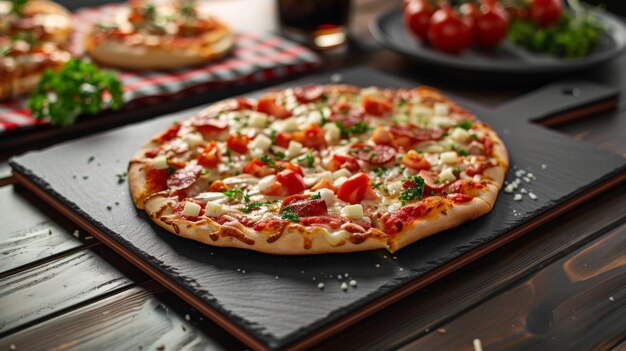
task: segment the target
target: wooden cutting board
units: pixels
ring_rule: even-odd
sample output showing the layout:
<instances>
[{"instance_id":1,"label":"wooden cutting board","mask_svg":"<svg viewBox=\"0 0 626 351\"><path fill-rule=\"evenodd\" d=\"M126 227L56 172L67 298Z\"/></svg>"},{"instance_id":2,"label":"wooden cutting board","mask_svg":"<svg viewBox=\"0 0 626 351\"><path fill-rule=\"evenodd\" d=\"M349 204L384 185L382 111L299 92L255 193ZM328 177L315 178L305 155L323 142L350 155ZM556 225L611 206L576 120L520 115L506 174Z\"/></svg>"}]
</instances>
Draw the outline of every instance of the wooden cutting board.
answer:
<instances>
[{"instance_id":1,"label":"wooden cutting board","mask_svg":"<svg viewBox=\"0 0 626 351\"><path fill-rule=\"evenodd\" d=\"M523 201L515 201L512 194L501 193L492 212L469 223L418 242L393 255L385 251L311 256L276 256L235 249L211 247L172 235L153 224L144 213L135 210L125 182L119 183L116 174L125 172L129 158L151 137L176 120L183 120L199 109L188 110L16 157L10 161L16 177L20 182L147 273L254 349L303 348L316 342L424 286L566 211L592 196L624 180L626 173L626 160L620 156L601 150L586 142L580 142L530 122L556 115L571 117L609 106L615 102L616 92L591 83L570 82L556 84L522 97L497 109L487 109L456 97L458 101L494 127L508 147L512 167L506 179L510 181L520 176L524 189L537 195L536 201L523 193ZM340 71L344 82L364 86L374 85L390 87L413 86L417 84L365 68ZM330 73L290 83L294 85L314 82L328 83ZM358 287L342 291L339 285L350 280L357 281ZM530 172L534 177L522 180ZM324 283L324 289L317 288L318 283Z\"/></svg>"}]
</instances>

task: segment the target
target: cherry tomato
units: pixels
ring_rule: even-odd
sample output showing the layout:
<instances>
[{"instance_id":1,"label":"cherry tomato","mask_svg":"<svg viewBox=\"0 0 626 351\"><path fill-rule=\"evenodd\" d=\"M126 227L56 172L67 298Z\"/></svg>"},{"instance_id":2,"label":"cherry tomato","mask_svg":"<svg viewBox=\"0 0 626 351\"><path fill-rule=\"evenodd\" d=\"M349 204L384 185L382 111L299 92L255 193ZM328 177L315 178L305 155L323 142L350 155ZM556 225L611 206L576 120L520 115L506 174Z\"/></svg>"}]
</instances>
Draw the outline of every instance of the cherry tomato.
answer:
<instances>
[{"instance_id":1,"label":"cherry tomato","mask_svg":"<svg viewBox=\"0 0 626 351\"><path fill-rule=\"evenodd\" d=\"M368 192L372 192L371 185L371 180L366 174L361 172L351 177L342 184L339 188L337 192L337 197L344 201L352 204L356 204L361 202L366 196Z\"/></svg>"},{"instance_id":2,"label":"cherry tomato","mask_svg":"<svg viewBox=\"0 0 626 351\"><path fill-rule=\"evenodd\" d=\"M404 2L404 18L406 26L411 33L421 41L427 41L428 39L427 33L430 19L436 10L428 4L427 0L412 0Z\"/></svg>"},{"instance_id":3,"label":"cherry tomato","mask_svg":"<svg viewBox=\"0 0 626 351\"><path fill-rule=\"evenodd\" d=\"M350 148L350 153L354 155L359 159L367 162L372 165L377 166L383 165L395 159L396 151L395 149L389 146L383 145L375 145L375 146L364 144L355 144Z\"/></svg>"},{"instance_id":4,"label":"cherry tomato","mask_svg":"<svg viewBox=\"0 0 626 351\"><path fill-rule=\"evenodd\" d=\"M471 45L472 39L472 34L470 26L458 15L454 11L448 4L442 4L440 9L434 13L430 20L427 33L429 40L433 47L441 51L452 54L457 54Z\"/></svg>"},{"instance_id":5,"label":"cherry tomato","mask_svg":"<svg viewBox=\"0 0 626 351\"><path fill-rule=\"evenodd\" d=\"M291 112L284 107L278 104L272 96L266 96L259 99L257 106L257 111L269 114L274 116L280 119L285 119L291 116Z\"/></svg>"},{"instance_id":6,"label":"cherry tomato","mask_svg":"<svg viewBox=\"0 0 626 351\"><path fill-rule=\"evenodd\" d=\"M299 193L303 191L307 188L301 175L294 171L289 169L285 169L277 174L277 181L283 185L287 190L290 195Z\"/></svg>"},{"instance_id":7,"label":"cherry tomato","mask_svg":"<svg viewBox=\"0 0 626 351\"><path fill-rule=\"evenodd\" d=\"M489 48L498 45L506 36L508 31L509 19L508 14L504 8L497 2L485 2L481 8L480 12L474 20L474 42L479 46Z\"/></svg>"},{"instance_id":8,"label":"cherry tomato","mask_svg":"<svg viewBox=\"0 0 626 351\"><path fill-rule=\"evenodd\" d=\"M383 116L387 114L392 111L393 106L389 100L380 97L370 96L365 96L362 103L365 111L369 114L377 116Z\"/></svg>"},{"instance_id":9,"label":"cherry tomato","mask_svg":"<svg viewBox=\"0 0 626 351\"><path fill-rule=\"evenodd\" d=\"M344 168L352 172L358 172L361 168L356 159L357 158L351 157L353 156L335 154L329 162L327 163L326 168L331 171L335 171L341 168Z\"/></svg>"},{"instance_id":10,"label":"cherry tomato","mask_svg":"<svg viewBox=\"0 0 626 351\"><path fill-rule=\"evenodd\" d=\"M176 137L181 127L180 123L176 123L163 132L158 136L156 137L157 141L162 143L163 142L170 140Z\"/></svg>"},{"instance_id":11,"label":"cherry tomato","mask_svg":"<svg viewBox=\"0 0 626 351\"><path fill-rule=\"evenodd\" d=\"M232 150L237 152L240 153L244 154L248 152L248 148L247 146L250 140L248 136L242 135L236 135L232 134L228 136L227 143L227 147Z\"/></svg>"},{"instance_id":12,"label":"cherry tomato","mask_svg":"<svg viewBox=\"0 0 626 351\"><path fill-rule=\"evenodd\" d=\"M264 162L258 159L253 159L246 164L243 169L243 173L254 175L256 177L261 178L275 173L275 169L271 167Z\"/></svg>"},{"instance_id":13,"label":"cherry tomato","mask_svg":"<svg viewBox=\"0 0 626 351\"><path fill-rule=\"evenodd\" d=\"M550 26L558 21L562 13L563 9L563 4L562 0L532 0L530 6L530 10L529 17L544 27Z\"/></svg>"},{"instance_id":14,"label":"cherry tomato","mask_svg":"<svg viewBox=\"0 0 626 351\"><path fill-rule=\"evenodd\" d=\"M417 171L422 170L427 170L431 168L431 164L421 155L414 150L410 150L403 158L401 162L403 165L407 167Z\"/></svg>"},{"instance_id":15,"label":"cherry tomato","mask_svg":"<svg viewBox=\"0 0 626 351\"><path fill-rule=\"evenodd\" d=\"M198 159L198 164L207 168L212 168L217 167L220 161L219 149L215 141L211 141L205 148L201 154Z\"/></svg>"}]
</instances>

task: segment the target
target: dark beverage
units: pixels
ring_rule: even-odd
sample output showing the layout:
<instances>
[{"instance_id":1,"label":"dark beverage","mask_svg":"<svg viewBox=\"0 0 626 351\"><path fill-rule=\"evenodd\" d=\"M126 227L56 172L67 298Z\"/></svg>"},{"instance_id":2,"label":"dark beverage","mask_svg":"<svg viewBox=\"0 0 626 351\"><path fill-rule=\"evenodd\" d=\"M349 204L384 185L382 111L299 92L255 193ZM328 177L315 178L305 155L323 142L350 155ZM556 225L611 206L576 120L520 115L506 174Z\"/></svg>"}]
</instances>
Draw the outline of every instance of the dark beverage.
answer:
<instances>
[{"instance_id":1,"label":"dark beverage","mask_svg":"<svg viewBox=\"0 0 626 351\"><path fill-rule=\"evenodd\" d=\"M279 19L284 35L321 49L328 49L335 48L344 44L347 38L347 29L350 7L350 0L278 0Z\"/></svg>"}]
</instances>

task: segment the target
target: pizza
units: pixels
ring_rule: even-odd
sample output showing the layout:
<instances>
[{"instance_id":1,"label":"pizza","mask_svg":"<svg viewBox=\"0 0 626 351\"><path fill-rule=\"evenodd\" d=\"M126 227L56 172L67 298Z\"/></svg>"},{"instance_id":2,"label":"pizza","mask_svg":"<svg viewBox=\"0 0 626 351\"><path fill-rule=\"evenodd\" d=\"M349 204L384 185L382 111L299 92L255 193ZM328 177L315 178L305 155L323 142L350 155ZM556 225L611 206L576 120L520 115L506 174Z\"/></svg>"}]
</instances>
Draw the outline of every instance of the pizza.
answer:
<instances>
[{"instance_id":1,"label":"pizza","mask_svg":"<svg viewBox=\"0 0 626 351\"><path fill-rule=\"evenodd\" d=\"M45 0L29 0L24 2L23 8L15 8L16 4L21 1L0 1L0 37L10 37L21 36L25 34L38 41L53 42L63 46L68 45L72 31L72 19L69 11L57 3Z\"/></svg>"},{"instance_id":2,"label":"pizza","mask_svg":"<svg viewBox=\"0 0 626 351\"><path fill-rule=\"evenodd\" d=\"M127 6L121 7L112 20L98 23L86 40L86 52L96 61L111 66L129 69L171 69L201 64L220 58L229 53L234 44L234 35L227 26L207 14L191 0L179 1L161 1L135 0L129 2Z\"/></svg>"},{"instance_id":3,"label":"pizza","mask_svg":"<svg viewBox=\"0 0 626 351\"><path fill-rule=\"evenodd\" d=\"M128 174L131 194L136 206L146 212L152 221L174 234L211 245L248 249L274 254L312 254L359 251L383 248L394 252L420 239L459 225L489 212L494 205L508 167L508 156L504 144L490 127L435 89L424 87L405 89L360 88L348 85L332 84L303 86L271 92L257 100L237 98L215 103L181 123L174 124L148 142L130 161Z\"/></svg>"},{"instance_id":4,"label":"pizza","mask_svg":"<svg viewBox=\"0 0 626 351\"><path fill-rule=\"evenodd\" d=\"M13 99L34 89L38 84L43 73L49 69L59 69L72 57L66 49L68 45L72 24L69 12L61 6L52 2L41 0L32 0L25 3L24 7L18 11L14 10L12 2L0 1L0 75L3 79L0 83L0 100Z\"/></svg>"}]
</instances>

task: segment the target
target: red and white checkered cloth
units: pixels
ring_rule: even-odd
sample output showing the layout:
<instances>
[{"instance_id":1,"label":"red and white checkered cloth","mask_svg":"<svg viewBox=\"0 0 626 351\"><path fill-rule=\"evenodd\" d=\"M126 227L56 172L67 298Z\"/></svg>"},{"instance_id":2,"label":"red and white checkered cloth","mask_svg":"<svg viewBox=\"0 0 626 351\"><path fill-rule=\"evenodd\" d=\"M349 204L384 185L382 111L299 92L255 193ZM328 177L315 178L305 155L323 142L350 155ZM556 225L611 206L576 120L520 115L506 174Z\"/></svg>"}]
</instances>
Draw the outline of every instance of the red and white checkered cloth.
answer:
<instances>
[{"instance_id":1,"label":"red and white checkered cloth","mask_svg":"<svg viewBox=\"0 0 626 351\"><path fill-rule=\"evenodd\" d=\"M120 71L120 76L125 90L124 97L126 102L144 103L172 96L209 90L231 85L237 85L268 80L315 68L320 64L319 56L307 48L272 34L241 33L236 35L236 44L232 55L222 60L204 66L165 72L154 71L134 72ZM99 7L80 9L73 15L75 30L71 48L74 55L79 56L84 53L83 39L93 25L102 19L110 16L120 5L110 4ZM30 114L25 99L0 103L0 135L15 130L31 127L47 123L36 120Z\"/></svg>"}]
</instances>

